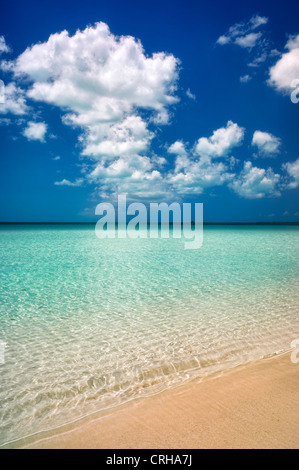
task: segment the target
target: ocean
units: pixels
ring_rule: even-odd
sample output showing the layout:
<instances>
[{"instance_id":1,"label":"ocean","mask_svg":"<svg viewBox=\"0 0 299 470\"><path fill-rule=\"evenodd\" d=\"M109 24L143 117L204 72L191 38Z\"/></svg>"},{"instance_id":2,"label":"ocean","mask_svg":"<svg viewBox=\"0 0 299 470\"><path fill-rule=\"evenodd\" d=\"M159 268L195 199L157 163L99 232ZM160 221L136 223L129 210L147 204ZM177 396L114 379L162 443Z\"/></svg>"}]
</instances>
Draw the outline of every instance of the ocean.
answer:
<instances>
[{"instance_id":1,"label":"ocean","mask_svg":"<svg viewBox=\"0 0 299 470\"><path fill-rule=\"evenodd\" d=\"M66 224L9 225L1 224L0 229L0 353L0 445L52 429L99 411L107 409L134 399L152 395L195 378L201 378L247 362L289 350L291 341L299 337L299 225L205 225L202 248L195 250L184 250L184 238L100 239L96 237L94 225Z\"/></svg>"}]
</instances>

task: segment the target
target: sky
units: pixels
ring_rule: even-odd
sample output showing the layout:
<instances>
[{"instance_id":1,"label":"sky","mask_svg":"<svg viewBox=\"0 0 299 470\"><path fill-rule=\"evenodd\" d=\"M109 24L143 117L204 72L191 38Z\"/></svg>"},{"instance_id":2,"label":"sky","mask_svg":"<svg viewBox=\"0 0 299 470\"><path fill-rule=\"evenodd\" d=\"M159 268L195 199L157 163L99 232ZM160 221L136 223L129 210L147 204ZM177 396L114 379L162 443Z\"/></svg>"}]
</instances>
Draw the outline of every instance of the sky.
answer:
<instances>
[{"instance_id":1,"label":"sky","mask_svg":"<svg viewBox=\"0 0 299 470\"><path fill-rule=\"evenodd\" d=\"M298 2L287 0L283 2L259 1L245 2L173 0L155 1L126 0L44 1L5 0L1 3L0 36L0 222L95 221L95 206L102 201L116 203L118 194L126 194L128 202L199 202L204 204L204 222L299 221L299 49Z\"/></svg>"}]
</instances>

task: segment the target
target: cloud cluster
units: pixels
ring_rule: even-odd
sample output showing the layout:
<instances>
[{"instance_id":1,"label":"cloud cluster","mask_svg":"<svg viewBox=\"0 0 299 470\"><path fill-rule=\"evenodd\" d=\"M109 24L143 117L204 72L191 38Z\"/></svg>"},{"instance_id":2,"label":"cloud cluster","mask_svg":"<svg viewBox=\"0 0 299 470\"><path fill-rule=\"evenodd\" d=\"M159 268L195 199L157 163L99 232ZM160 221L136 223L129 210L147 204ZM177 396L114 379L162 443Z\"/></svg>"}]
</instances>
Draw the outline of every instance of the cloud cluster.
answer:
<instances>
[{"instance_id":1,"label":"cloud cluster","mask_svg":"<svg viewBox=\"0 0 299 470\"><path fill-rule=\"evenodd\" d=\"M235 175L229 172L229 167L224 162L214 162L208 157L204 157L197 159L190 157L178 156L176 160L174 173L168 175L168 180L178 194L198 194L203 193L204 189L222 185L227 182L232 180Z\"/></svg>"},{"instance_id":2,"label":"cloud cluster","mask_svg":"<svg viewBox=\"0 0 299 470\"><path fill-rule=\"evenodd\" d=\"M253 166L250 161L244 162L244 167L240 174L230 183L230 187L240 196L251 199L259 199L268 196L278 196L280 193L278 189L278 185L280 178L280 174L275 174L271 168L268 168L267 170Z\"/></svg>"},{"instance_id":3,"label":"cloud cluster","mask_svg":"<svg viewBox=\"0 0 299 470\"><path fill-rule=\"evenodd\" d=\"M179 100L174 96L178 74L178 61L173 55L162 52L154 54L150 57L146 56L141 43L131 36L114 37L106 24L101 22L77 32L74 36L70 36L67 31L51 35L47 41L28 48L10 66L16 77L24 76L31 80L32 84L28 91L28 97L34 100L56 105L65 111L64 124L80 127L83 131L81 139L84 155L97 159L106 156L110 158L133 152L135 154L145 152L153 135L147 130L148 122L140 117L140 109L153 113L152 120L161 124L167 123L169 118L168 107Z\"/></svg>"},{"instance_id":4,"label":"cloud cluster","mask_svg":"<svg viewBox=\"0 0 299 470\"><path fill-rule=\"evenodd\" d=\"M243 48L254 48L262 36L262 32L256 32L255 30L261 26L268 23L268 18L259 15L255 15L247 22L243 22L237 23L229 28L228 32L218 38L217 44L224 45L232 43L237 45Z\"/></svg>"},{"instance_id":5,"label":"cloud cluster","mask_svg":"<svg viewBox=\"0 0 299 470\"><path fill-rule=\"evenodd\" d=\"M230 27L226 33L218 38L216 44L223 46L229 44L238 46L247 51L249 58L247 66L253 69L259 67L270 57L272 57L277 54L276 50L271 48L271 43L267 37L264 30L256 31L267 24L269 20L267 17L256 14L249 21L237 23ZM240 77L240 83L246 83L252 79L252 75L246 74Z\"/></svg>"},{"instance_id":6,"label":"cloud cluster","mask_svg":"<svg viewBox=\"0 0 299 470\"><path fill-rule=\"evenodd\" d=\"M47 42L36 44L26 49L16 60L3 64L4 68L14 73L16 79L25 78L29 84L27 96L32 100L58 106L63 112L63 124L81 129L80 142L83 155L95 163L88 176L89 180L100 182L102 188L116 186L118 178L122 184L122 188L133 191L142 190L142 185L159 178L160 174L155 163L150 161L148 156L150 143L155 134L155 126L169 123L169 107L179 101L175 94L177 86L179 60L171 54L159 52L150 56L146 55L141 42L130 36L114 36L106 24L101 22L78 31L71 37L67 31L50 35ZM31 124L24 134L29 138L33 138L34 131ZM66 180L58 184L75 185Z\"/></svg>"},{"instance_id":7,"label":"cloud cluster","mask_svg":"<svg viewBox=\"0 0 299 470\"><path fill-rule=\"evenodd\" d=\"M121 156L133 155L145 153L148 149L150 142L153 137L153 133L148 130L147 123L139 116L131 115L116 123L104 124L100 126L90 126L88 135L85 139L85 147L82 154L92 157L95 160L112 159Z\"/></svg>"},{"instance_id":8,"label":"cloud cluster","mask_svg":"<svg viewBox=\"0 0 299 470\"><path fill-rule=\"evenodd\" d=\"M121 157L111 162L99 162L95 167L92 172L87 175L88 182L92 183L99 187L101 196L108 195L114 195L118 193L127 193L129 197L134 199L149 198L152 200L156 199L169 198L172 190L168 183L159 170L163 165L165 161L163 158L151 158L137 155L133 156Z\"/></svg>"},{"instance_id":9,"label":"cloud cluster","mask_svg":"<svg viewBox=\"0 0 299 470\"><path fill-rule=\"evenodd\" d=\"M269 74L269 78L268 83L275 88L280 91L288 93L288 92L292 91L292 82L299 78L299 34L289 38L285 47L287 50L287 52L283 53L275 65L270 68Z\"/></svg>"},{"instance_id":10,"label":"cloud cluster","mask_svg":"<svg viewBox=\"0 0 299 470\"><path fill-rule=\"evenodd\" d=\"M232 181L235 175L230 170L231 166L229 159L225 158L225 162L213 161L213 159L227 156L231 150L242 142L244 134L244 129L240 127L235 123L228 121L227 125L214 131L211 137L200 137L188 154L182 141L177 141L169 147L168 152L176 154L175 166L174 170L167 175L167 180L178 194L200 194L207 188L215 186L220 186L228 182Z\"/></svg>"},{"instance_id":11,"label":"cloud cluster","mask_svg":"<svg viewBox=\"0 0 299 470\"><path fill-rule=\"evenodd\" d=\"M232 121L213 131L209 137L200 136L192 146L178 139L168 147L167 154L173 156L167 161L151 151L151 143L157 133L157 126L169 122L171 106L179 101L176 95L179 61L171 54L161 52L148 56L139 41L130 36L114 36L105 23L98 23L72 35L65 31L51 35L48 41L31 46L13 61L2 62L2 69L14 74L14 80L5 87L5 103L0 106L0 113L22 116L28 114L30 110L25 99L54 105L62 111L62 120L64 124L80 130L79 141L82 155L85 159L81 169L81 176L72 181L65 178L53 184L57 186L78 187L86 183L95 185L101 196L124 193L133 198L168 199L189 194L199 194L208 188L225 185L242 197L256 199L269 196L278 196L281 188L296 188L299 184L298 171L299 161L284 164L283 169L287 175L286 183L271 168L263 169L247 161L238 169L239 162L231 153L243 143L245 129ZM238 23L216 41L221 45L231 43L249 50L259 50L258 43L263 42L262 33L255 30L268 22L266 17L255 15L246 23ZM274 156L280 151L281 140L269 133L256 130L251 142L260 157ZM22 133L27 139L44 142L47 134L47 123L37 120L36 113L34 118L29 119ZM299 38L293 37L288 42L288 54L298 49ZM0 38L0 52L8 52L4 39ZM252 62L258 64L264 60L261 52ZM250 80L250 75L245 75L239 79L244 83ZM191 100L196 98L188 88L186 94ZM19 85L27 86L26 93ZM276 82L279 74L274 73Z\"/></svg>"},{"instance_id":12,"label":"cloud cluster","mask_svg":"<svg viewBox=\"0 0 299 470\"><path fill-rule=\"evenodd\" d=\"M168 152L176 154L174 170L169 172L166 176L168 183L174 188L175 192L181 195L202 193L205 189L217 186L226 185L238 195L248 199L260 199L266 197L278 197L283 189L299 187L299 159L292 163L286 163L281 167L287 174L286 178L275 172L270 167L265 169L253 165L251 161L245 161L241 170L237 171L239 161L231 155L232 150L243 142L245 129L229 120L227 125L214 131L210 138L200 137L189 152L182 141L177 141L169 147ZM256 147L260 157L275 157L280 150L281 140L269 133L256 130L253 135L251 144Z\"/></svg>"}]
</instances>

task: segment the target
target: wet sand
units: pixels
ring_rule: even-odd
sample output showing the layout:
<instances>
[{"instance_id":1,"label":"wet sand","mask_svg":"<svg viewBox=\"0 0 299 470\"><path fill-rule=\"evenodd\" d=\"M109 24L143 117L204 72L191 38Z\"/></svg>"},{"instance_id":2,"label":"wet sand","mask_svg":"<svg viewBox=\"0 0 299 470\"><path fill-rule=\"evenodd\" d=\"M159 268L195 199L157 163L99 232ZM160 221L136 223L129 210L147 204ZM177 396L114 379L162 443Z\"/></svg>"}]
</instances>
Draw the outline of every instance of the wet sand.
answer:
<instances>
[{"instance_id":1,"label":"wet sand","mask_svg":"<svg viewBox=\"0 0 299 470\"><path fill-rule=\"evenodd\" d=\"M123 405L103 414L94 415L68 428L61 429L49 436L18 446L25 448L87 448L130 449L151 448L155 449L234 448L299 448L299 364L291 363L290 352L281 355L253 362L225 372L221 375L191 382L182 386L166 391L158 395Z\"/></svg>"}]
</instances>

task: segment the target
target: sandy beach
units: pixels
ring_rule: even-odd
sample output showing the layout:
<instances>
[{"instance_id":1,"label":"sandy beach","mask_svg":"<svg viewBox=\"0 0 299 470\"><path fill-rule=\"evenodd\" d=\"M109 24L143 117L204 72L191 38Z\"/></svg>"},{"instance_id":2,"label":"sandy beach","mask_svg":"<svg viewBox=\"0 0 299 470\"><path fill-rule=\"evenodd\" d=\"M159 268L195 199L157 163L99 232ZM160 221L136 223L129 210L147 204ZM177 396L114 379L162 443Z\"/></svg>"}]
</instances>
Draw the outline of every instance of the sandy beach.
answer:
<instances>
[{"instance_id":1,"label":"sandy beach","mask_svg":"<svg viewBox=\"0 0 299 470\"><path fill-rule=\"evenodd\" d=\"M46 437L19 446L25 448L101 448L112 449L167 448L171 449L190 448L299 448L299 434L298 430L299 414L299 365L291 362L289 352L284 354L253 362L227 371L216 377L209 377L200 381L195 381L152 397L129 403L99 415L87 419Z\"/></svg>"}]
</instances>

